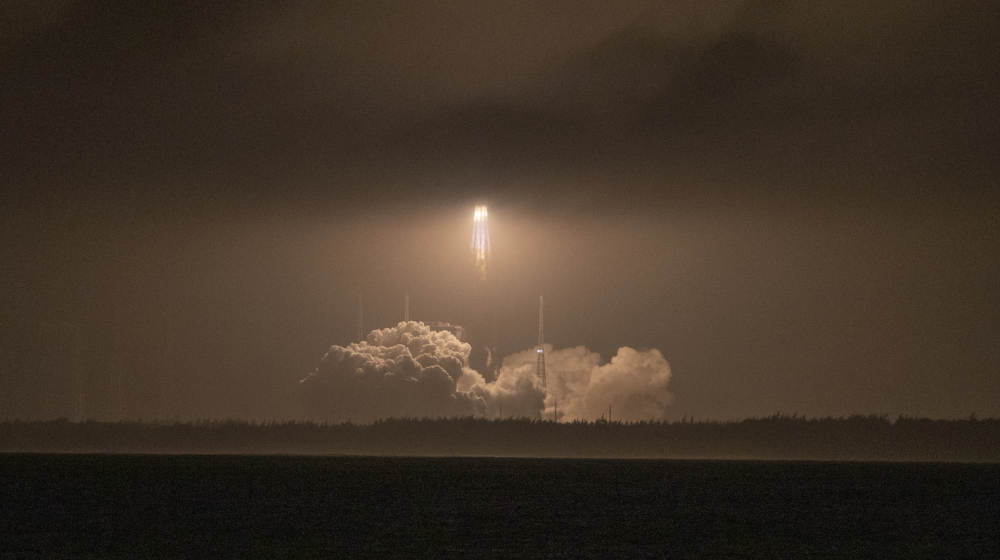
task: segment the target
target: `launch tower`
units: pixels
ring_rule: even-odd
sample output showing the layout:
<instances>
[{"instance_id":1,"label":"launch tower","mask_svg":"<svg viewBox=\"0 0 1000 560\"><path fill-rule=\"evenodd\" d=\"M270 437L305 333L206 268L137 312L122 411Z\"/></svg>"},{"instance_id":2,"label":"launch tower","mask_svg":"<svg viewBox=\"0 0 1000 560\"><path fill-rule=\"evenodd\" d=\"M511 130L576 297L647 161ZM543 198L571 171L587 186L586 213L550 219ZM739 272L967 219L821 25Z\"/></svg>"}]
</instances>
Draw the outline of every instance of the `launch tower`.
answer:
<instances>
[{"instance_id":1,"label":"launch tower","mask_svg":"<svg viewBox=\"0 0 1000 560\"><path fill-rule=\"evenodd\" d=\"M496 307L494 304L493 309L493 324L492 343L488 350L488 358L487 371L489 375L489 380L496 380L498 377L501 363L499 347L498 323Z\"/></svg>"}]
</instances>

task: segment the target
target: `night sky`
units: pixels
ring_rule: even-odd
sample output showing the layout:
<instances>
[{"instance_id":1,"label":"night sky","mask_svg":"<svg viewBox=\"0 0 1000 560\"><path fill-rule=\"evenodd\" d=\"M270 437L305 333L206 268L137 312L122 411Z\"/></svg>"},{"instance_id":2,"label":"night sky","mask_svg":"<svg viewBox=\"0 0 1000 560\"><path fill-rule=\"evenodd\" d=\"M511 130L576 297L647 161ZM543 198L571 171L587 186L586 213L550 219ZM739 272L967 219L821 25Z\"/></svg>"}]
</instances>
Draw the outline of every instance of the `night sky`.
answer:
<instances>
[{"instance_id":1,"label":"night sky","mask_svg":"<svg viewBox=\"0 0 1000 560\"><path fill-rule=\"evenodd\" d=\"M881 414L939 417L1000 416L1000 110L1000 6L993 1L849 0L798 3L772 0L421 2L18 0L0 5L0 329L0 418L72 417L73 372L80 371L87 418L301 418L298 385L331 346L356 339L358 292L364 292L366 329L390 327L403 319L403 295L409 289L411 319L467 324L474 350L487 342L494 307L504 354L530 349L536 342L538 294L545 294L546 341L559 348L583 345L609 360L621 346L660 350L672 369L667 419L732 419L781 413L811 416ZM493 262L483 282L470 257L473 208L488 203ZM73 329L80 333L79 369L74 365Z\"/></svg>"}]
</instances>

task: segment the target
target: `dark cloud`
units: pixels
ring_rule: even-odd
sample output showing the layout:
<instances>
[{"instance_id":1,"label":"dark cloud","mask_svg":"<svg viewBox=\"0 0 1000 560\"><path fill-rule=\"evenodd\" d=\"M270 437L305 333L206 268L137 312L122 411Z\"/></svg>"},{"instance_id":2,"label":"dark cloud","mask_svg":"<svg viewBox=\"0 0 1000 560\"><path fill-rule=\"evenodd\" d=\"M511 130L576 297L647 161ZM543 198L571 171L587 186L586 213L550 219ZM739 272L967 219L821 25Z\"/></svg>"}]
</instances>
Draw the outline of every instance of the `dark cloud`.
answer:
<instances>
[{"instance_id":1,"label":"dark cloud","mask_svg":"<svg viewBox=\"0 0 1000 560\"><path fill-rule=\"evenodd\" d=\"M54 168L94 175L93 167L128 170L148 177L241 175L248 179L315 179L367 161L376 168L405 173L414 155L466 161L468 166L516 168L631 157L648 166L667 160L703 167L695 152L714 145L712 158L785 157L767 153L767 144L800 138L805 152L866 152L865 140L873 135L920 160L932 149L963 154L995 141L995 117L990 114L996 55L987 45L996 31L990 4L816 2L805 5L767 1L701 3L591 2L568 9L557 4L511 3L493 6L390 2L125 3L106 1L20 5L5 18L3 77L6 84L3 123L12 147L7 155L10 167L35 171Z\"/></svg>"}]
</instances>

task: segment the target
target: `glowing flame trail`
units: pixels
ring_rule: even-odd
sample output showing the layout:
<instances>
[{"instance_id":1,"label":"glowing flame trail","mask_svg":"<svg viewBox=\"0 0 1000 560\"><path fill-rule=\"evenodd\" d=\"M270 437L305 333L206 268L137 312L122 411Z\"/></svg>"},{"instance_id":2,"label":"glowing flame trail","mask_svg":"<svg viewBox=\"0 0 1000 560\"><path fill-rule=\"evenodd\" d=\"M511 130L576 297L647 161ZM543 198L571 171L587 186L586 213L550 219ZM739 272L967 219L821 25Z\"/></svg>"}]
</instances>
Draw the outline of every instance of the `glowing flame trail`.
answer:
<instances>
[{"instance_id":1,"label":"glowing flame trail","mask_svg":"<svg viewBox=\"0 0 1000 560\"><path fill-rule=\"evenodd\" d=\"M475 207L473 233L471 247L476 266L480 271L481 275L485 278L487 268L489 264L490 256L490 245L488 223L487 207L484 205Z\"/></svg>"}]
</instances>

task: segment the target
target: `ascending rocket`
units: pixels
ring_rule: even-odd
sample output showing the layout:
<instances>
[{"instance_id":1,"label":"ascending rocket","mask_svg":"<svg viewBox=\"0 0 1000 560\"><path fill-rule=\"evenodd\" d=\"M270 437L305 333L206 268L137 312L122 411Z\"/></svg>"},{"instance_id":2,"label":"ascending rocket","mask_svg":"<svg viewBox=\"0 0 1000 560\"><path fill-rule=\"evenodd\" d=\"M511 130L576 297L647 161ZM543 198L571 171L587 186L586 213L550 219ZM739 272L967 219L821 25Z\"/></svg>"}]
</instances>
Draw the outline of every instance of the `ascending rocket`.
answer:
<instances>
[{"instance_id":1,"label":"ascending rocket","mask_svg":"<svg viewBox=\"0 0 1000 560\"><path fill-rule=\"evenodd\" d=\"M476 266L484 279L490 258L490 246L487 209L486 205L480 205L475 207L473 232L471 245L471 249Z\"/></svg>"}]
</instances>

